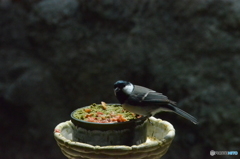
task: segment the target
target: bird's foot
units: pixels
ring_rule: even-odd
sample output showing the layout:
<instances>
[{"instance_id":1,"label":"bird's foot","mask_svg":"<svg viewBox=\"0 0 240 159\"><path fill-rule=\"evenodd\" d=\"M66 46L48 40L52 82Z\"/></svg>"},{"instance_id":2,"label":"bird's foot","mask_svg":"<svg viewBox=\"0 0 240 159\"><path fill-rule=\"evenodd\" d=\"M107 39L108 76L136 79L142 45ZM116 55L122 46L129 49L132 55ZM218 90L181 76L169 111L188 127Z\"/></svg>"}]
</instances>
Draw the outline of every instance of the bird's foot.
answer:
<instances>
[{"instance_id":1,"label":"bird's foot","mask_svg":"<svg viewBox=\"0 0 240 159\"><path fill-rule=\"evenodd\" d=\"M149 118L147 119L150 124L153 125L154 125L152 121L151 122L150 118L152 115L151 114L146 116Z\"/></svg>"}]
</instances>

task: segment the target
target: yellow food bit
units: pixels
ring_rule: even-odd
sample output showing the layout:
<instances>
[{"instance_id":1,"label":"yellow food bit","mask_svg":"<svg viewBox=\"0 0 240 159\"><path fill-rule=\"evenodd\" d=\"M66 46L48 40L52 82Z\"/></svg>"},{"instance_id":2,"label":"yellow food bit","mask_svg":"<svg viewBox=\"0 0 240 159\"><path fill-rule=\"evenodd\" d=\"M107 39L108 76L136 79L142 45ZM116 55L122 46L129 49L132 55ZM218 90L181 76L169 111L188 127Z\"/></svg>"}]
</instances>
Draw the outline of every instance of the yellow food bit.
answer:
<instances>
[{"instance_id":1,"label":"yellow food bit","mask_svg":"<svg viewBox=\"0 0 240 159\"><path fill-rule=\"evenodd\" d=\"M101 103L104 110L108 109L107 108L106 106L108 105L106 103L102 101Z\"/></svg>"}]
</instances>

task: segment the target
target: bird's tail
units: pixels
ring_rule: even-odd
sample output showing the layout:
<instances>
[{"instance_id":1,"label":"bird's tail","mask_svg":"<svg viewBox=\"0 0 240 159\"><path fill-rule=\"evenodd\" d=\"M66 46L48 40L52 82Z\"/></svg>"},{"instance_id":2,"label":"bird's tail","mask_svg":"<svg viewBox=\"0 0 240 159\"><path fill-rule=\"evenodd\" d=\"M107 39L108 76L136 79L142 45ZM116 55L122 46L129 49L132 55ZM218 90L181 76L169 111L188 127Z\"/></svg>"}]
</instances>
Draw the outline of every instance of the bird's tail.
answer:
<instances>
[{"instance_id":1,"label":"bird's tail","mask_svg":"<svg viewBox=\"0 0 240 159\"><path fill-rule=\"evenodd\" d=\"M179 115L189 120L195 124L197 124L198 123L196 118L186 112L175 106L174 107L171 103L171 106L173 106L174 112Z\"/></svg>"}]
</instances>

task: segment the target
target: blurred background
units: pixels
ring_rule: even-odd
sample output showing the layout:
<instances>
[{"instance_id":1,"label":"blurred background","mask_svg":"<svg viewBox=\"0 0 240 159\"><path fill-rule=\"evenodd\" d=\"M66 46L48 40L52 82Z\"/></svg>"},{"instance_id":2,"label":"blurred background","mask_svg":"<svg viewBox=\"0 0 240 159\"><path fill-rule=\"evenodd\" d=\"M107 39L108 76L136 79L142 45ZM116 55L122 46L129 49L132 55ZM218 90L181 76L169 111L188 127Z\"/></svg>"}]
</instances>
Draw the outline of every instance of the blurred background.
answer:
<instances>
[{"instance_id":1,"label":"blurred background","mask_svg":"<svg viewBox=\"0 0 240 159\"><path fill-rule=\"evenodd\" d=\"M168 113L161 113L156 116L172 123L176 130L176 136L169 150L163 158L168 159L189 158L193 159L206 158L236 158L240 156L210 156L210 150L221 151L240 151L240 111L239 107L240 95L240 0L140 0L17 0L0 0L0 108L1 134L0 143L1 159L65 159L53 137L54 127L59 123L70 119L70 113L77 108L102 101L109 103L117 101L113 93L113 83L119 79L124 80L159 91L178 103L179 107L196 117L199 121L199 125L195 125L177 115Z\"/></svg>"}]
</instances>

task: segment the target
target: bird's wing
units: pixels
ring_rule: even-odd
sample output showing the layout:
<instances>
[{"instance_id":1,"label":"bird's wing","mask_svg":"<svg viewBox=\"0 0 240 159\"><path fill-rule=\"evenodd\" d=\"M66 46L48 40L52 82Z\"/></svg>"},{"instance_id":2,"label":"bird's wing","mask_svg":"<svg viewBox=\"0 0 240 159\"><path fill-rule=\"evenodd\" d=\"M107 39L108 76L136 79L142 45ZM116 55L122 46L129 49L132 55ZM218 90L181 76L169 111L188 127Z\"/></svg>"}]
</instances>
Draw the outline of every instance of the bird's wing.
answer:
<instances>
[{"instance_id":1,"label":"bird's wing","mask_svg":"<svg viewBox=\"0 0 240 159\"><path fill-rule=\"evenodd\" d=\"M162 111L172 111L181 116L191 121L196 124L197 123L197 119L192 116L179 108L176 107L176 102L174 102L168 99L167 96L163 95L163 94L147 88L140 86L136 86L135 84L134 92L128 99L129 104L140 106L141 109L138 110L139 114L149 114L153 115ZM135 106L134 110L137 109Z\"/></svg>"},{"instance_id":2,"label":"bird's wing","mask_svg":"<svg viewBox=\"0 0 240 159\"><path fill-rule=\"evenodd\" d=\"M175 105L175 102L170 101L167 97L168 96L163 95L163 94L147 88L140 86L135 85L134 92L135 93L130 96L134 99L132 100L136 100L142 103L143 104L167 104L171 103Z\"/></svg>"},{"instance_id":3,"label":"bird's wing","mask_svg":"<svg viewBox=\"0 0 240 159\"><path fill-rule=\"evenodd\" d=\"M152 103L159 104L167 104L171 102L167 97L168 96L162 95L164 94L160 93L154 91L150 91L148 92L142 97L141 102L144 103L150 103L154 104Z\"/></svg>"}]
</instances>

